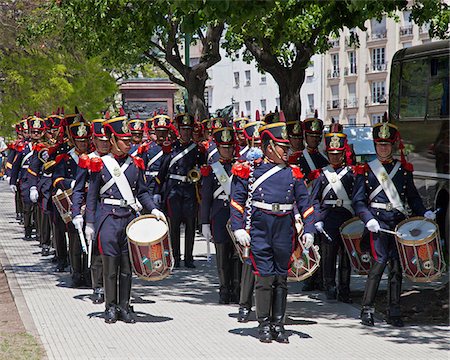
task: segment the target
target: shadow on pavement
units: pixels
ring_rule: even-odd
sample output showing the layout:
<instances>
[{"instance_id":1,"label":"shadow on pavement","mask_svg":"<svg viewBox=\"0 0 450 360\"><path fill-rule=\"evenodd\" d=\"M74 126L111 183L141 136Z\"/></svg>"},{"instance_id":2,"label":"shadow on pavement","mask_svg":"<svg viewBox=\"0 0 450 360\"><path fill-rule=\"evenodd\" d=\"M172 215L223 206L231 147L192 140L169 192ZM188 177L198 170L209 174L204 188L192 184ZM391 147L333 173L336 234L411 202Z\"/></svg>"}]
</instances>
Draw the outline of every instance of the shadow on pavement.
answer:
<instances>
[{"instance_id":1,"label":"shadow on pavement","mask_svg":"<svg viewBox=\"0 0 450 360\"><path fill-rule=\"evenodd\" d=\"M159 323L163 322L172 321L173 319L174 318L163 316L156 316L146 313L139 311L135 312L134 312L136 320L137 323L141 322L142 323ZM102 312L92 312L86 315L90 318L88 319L95 318L104 319L104 311L100 311Z\"/></svg>"},{"instance_id":2,"label":"shadow on pavement","mask_svg":"<svg viewBox=\"0 0 450 360\"><path fill-rule=\"evenodd\" d=\"M232 329L228 331L230 334L239 335L245 337L251 337L257 339L258 339L258 329L259 328L256 327L252 328L240 328ZM290 337L294 335L295 335L301 338L312 338L310 335L305 333L293 330L286 330L286 334Z\"/></svg>"}]
</instances>

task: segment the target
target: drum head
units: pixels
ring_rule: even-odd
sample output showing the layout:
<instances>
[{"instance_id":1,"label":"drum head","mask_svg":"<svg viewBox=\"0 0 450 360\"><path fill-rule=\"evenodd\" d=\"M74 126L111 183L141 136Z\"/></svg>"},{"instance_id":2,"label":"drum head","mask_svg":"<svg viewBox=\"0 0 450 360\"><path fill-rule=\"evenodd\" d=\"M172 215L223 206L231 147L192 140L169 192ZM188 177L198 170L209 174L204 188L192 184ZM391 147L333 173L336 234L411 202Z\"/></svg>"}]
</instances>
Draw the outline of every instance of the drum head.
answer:
<instances>
[{"instance_id":1,"label":"drum head","mask_svg":"<svg viewBox=\"0 0 450 360\"><path fill-rule=\"evenodd\" d=\"M157 220L156 218L144 216L136 219L131 223L129 225L127 229L127 235L129 239L137 243L147 244L154 241L158 240L164 237L165 234L167 234L168 230L167 224L161 220Z\"/></svg>"},{"instance_id":2,"label":"drum head","mask_svg":"<svg viewBox=\"0 0 450 360\"><path fill-rule=\"evenodd\" d=\"M411 219L402 223L398 225L397 231L402 235L399 239L400 242L405 241L414 241L427 240L432 238L437 229L436 225L432 222L423 219L423 218L415 219Z\"/></svg>"},{"instance_id":3,"label":"drum head","mask_svg":"<svg viewBox=\"0 0 450 360\"><path fill-rule=\"evenodd\" d=\"M364 224L362 220L358 218L353 218L355 219L351 219L342 227L341 232L343 235L352 236L356 235L360 235L363 233L364 229Z\"/></svg>"}]
</instances>

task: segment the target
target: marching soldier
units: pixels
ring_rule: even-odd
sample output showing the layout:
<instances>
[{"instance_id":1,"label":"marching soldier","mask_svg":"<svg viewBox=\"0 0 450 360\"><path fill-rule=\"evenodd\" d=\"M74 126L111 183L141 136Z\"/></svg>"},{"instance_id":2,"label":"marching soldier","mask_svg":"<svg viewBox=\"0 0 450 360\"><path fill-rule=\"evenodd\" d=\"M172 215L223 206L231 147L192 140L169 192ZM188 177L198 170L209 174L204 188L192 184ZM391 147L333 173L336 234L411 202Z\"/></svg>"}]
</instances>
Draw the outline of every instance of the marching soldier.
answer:
<instances>
[{"instance_id":1,"label":"marching soldier","mask_svg":"<svg viewBox=\"0 0 450 360\"><path fill-rule=\"evenodd\" d=\"M319 120L317 110L313 118L308 118L303 121L304 135L306 144L306 148L302 151L302 155L299 159L299 166L305 177L305 181L310 192L311 190L311 186L316 174L315 170L323 168L329 164L328 160L319 152L319 146L321 142L323 133L323 122L320 118ZM322 269L322 264L317 271L310 277L303 282L303 291L323 290ZM315 243L321 248L320 237L316 236Z\"/></svg>"},{"instance_id":2,"label":"marching soldier","mask_svg":"<svg viewBox=\"0 0 450 360\"><path fill-rule=\"evenodd\" d=\"M207 146L205 147L207 151L207 164L211 164L216 162L218 161L220 156L218 150L216 142L214 141L214 137L211 137L208 142ZM228 123L226 119L222 118L214 118L212 119L211 120L211 128L212 134L216 128L217 129L228 126Z\"/></svg>"},{"instance_id":3,"label":"marching soldier","mask_svg":"<svg viewBox=\"0 0 450 360\"><path fill-rule=\"evenodd\" d=\"M305 230L302 240L306 248L312 247L315 230L314 209L312 205L299 168L287 165L289 144L285 123L279 122L263 126L259 129L264 157L252 162L244 163L236 163L233 167L233 178L231 202L231 226L237 240L242 246L250 246L251 250L250 256L256 276L255 294L256 302L256 314L259 325L259 341L270 343L273 339L281 343L289 343L284 327L284 321L287 297L287 280L288 266L294 246L294 202L303 219Z\"/></svg>"},{"instance_id":4,"label":"marching soldier","mask_svg":"<svg viewBox=\"0 0 450 360\"><path fill-rule=\"evenodd\" d=\"M295 120L293 121L289 121L286 123L288 134L290 144L289 163L294 165L298 165L302 156L302 151L304 150L303 135L303 123L299 120Z\"/></svg>"},{"instance_id":5,"label":"marching soldier","mask_svg":"<svg viewBox=\"0 0 450 360\"><path fill-rule=\"evenodd\" d=\"M99 158L94 157L89 160L89 164L85 164L91 171L89 187L86 202L86 225L85 232L87 241L94 241L102 257L105 295L105 323L115 323L118 319L128 323L136 323L129 303L131 294L132 276L126 233L126 227L143 208L150 212L158 219L165 219L164 214L155 208L145 183L144 164L141 158L129 156L131 135L125 114L121 109L120 116L105 121L103 125L107 136L111 144L111 152Z\"/></svg>"},{"instance_id":6,"label":"marching soldier","mask_svg":"<svg viewBox=\"0 0 450 360\"><path fill-rule=\"evenodd\" d=\"M420 196L413 182L412 165L406 162L403 153L403 144L396 126L387 122L382 122L373 126L373 137L377 158L364 165L359 166L353 194L353 206L356 212L365 224L367 230L363 237L369 236L374 262L368 276L362 302L361 320L364 325L373 326L374 302L380 281L386 265L388 266L388 288L387 295L388 299L387 323L397 327L403 327L403 322L401 318L400 302L402 275L397 247L393 235L383 232L383 229L393 230L400 221L404 220L408 214L405 208L406 202L414 214L435 220L435 213L425 209ZM393 147L398 142L401 153L401 161L393 159Z\"/></svg>"},{"instance_id":7,"label":"marching soldier","mask_svg":"<svg viewBox=\"0 0 450 360\"><path fill-rule=\"evenodd\" d=\"M143 140L143 136L145 127L145 121L140 119L138 113L135 118L136 119L131 119L128 124L131 132L132 136L131 155L135 157L138 153L138 149L141 145Z\"/></svg>"},{"instance_id":8,"label":"marching soldier","mask_svg":"<svg viewBox=\"0 0 450 360\"><path fill-rule=\"evenodd\" d=\"M56 194L73 190L76 182L76 178L79 167L78 168L79 159L82 154L86 154L89 150L89 139L91 134L90 125L85 122L81 114L76 114L73 118L76 120L68 126L68 131L75 146L67 153L56 156L56 163L52 177L54 190ZM72 274L72 286L76 288L84 285L91 286L90 272L87 268L87 259L86 254L82 252L82 246L79 231L71 222L64 226L67 232L69 243L69 255ZM57 255L61 254L65 258L65 251L66 243L63 237L57 245ZM60 263L65 259L59 259ZM72 118L68 121L72 122Z\"/></svg>"},{"instance_id":9,"label":"marching soldier","mask_svg":"<svg viewBox=\"0 0 450 360\"><path fill-rule=\"evenodd\" d=\"M330 128L330 132L325 135L326 150L330 164L316 172L317 177L313 183L311 198L315 203L316 222L315 227L320 234L322 255L323 277L327 300L338 300L350 304L350 261L344 248L339 229L342 224L354 216L354 212L350 198L353 191L355 176L351 164L349 148L346 135L342 131L342 126L334 122ZM339 286L336 290L336 261L339 254Z\"/></svg>"},{"instance_id":10,"label":"marching soldier","mask_svg":"<svg viewBox=\"0 0 450 360\"><path fill-rule=\"evenodd\" d=\"M90 177L90 172L89 165L91 159L103 156L109 153L110 149L110 144L109 140L106 136L103 126L104 119L97 119L92 121L91 127L92 139L95 149L92 153L81 155L78 164L79 168L76 175L76 180L73 191L72 200L72 214L73 218L72 223L78 231L83 231L84 217L82 213L82 208L86 203L86 185L89 185ZM94 304L100 304L104 302L103 273L102 257L97 248L89 244L91 253L90 267L93 293L92 300ZM107 113L104 118L110 118Z\"/></svg>"},{"instance_id":11,"label":"marching soldier","mask_svg":"<svg viewBox=\"0 0 450 360\"><path fill-rule=\"evenodd\" d=\"M195 233L196 218L198 201L197 202L196 184L200 176L199 167L205 163L205 156L201 149L196 143L192 141L192 134L194 122L194 116L187 114L178 114L175 119L177 123L180 134L179 140L175 141L171 150L164 157L156 181L155 193L162 196L164 205L170 220L170 235L175 263L174 265L177 269L180 265L180 230L181 222L185 222L185 250L184 263L187 268L195 268L193 257L193 249Z\"/></svg>"},{"instance_id":12,"label":"marching soldier","mask_svg":"<svg viewBox=\"0 0 450 360\"><path fill-rule=\"evenodd\" d=\"M241 117L237 118L233 120L233 126L236 136L237 141L237 145L240 147L239 156L240 157L245 158L245 155L249 148L246 137L244 133L244 127L248 122L249 124L249 119L245 117L241 113Z\"/></svg>"},{"instance_id":13,"label":"marching soldier","mask_svg":"<svg viewBox=\"0 0 450 360\"><path fill-rule=\"evenodd\" d=\"M214 242L216 251L216 260L219 279L219 304L227 304L239 301L240 281L241 264L234 247L233 243L227 230L226 225L230 217L230 209L229 205L231 186L231 171L232 163L235 151L235 141L232 127L226 127L213 130L213 136L220 156L219 161L208 165L202 166L201 170L203 178L202 185L201 222L202 220L202 234L207 238L212 238Z\"/></svg>"}]
</instances>

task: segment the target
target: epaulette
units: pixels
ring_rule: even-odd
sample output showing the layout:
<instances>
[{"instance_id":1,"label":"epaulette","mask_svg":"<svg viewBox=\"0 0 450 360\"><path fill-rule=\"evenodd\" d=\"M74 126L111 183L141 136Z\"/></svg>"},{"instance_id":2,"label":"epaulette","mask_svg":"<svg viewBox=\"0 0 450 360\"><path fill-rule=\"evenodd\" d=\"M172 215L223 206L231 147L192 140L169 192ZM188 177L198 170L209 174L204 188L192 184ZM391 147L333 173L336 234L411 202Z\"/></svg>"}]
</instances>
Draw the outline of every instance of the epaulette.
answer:
<instances>
[{"instance_id":1,"label":"epaulette","mask_svg":"<svg viewBox=\"0 0 450 360\"><path fill-rule=\"evenodd\" d=\"M211 166L209 165L202 165L200 168L201 175L204 177L209 176L212 170Z\"/></svg>"},{"instance_id":2,"label":"epaulette","mask_svg":"<svg viewBox=\"0 0 450 360\"><path fill-rule=\"evenodd\" d=\"M363 175L368 171L368 167L369 168L367 163L363 163L361 164L357 164L359 165L352 166L353 172L357 175Z\"/></svg>"},{"instance_id":3,"label":"epaulette","mask_svg":"<svg viewBox=\"0 0 450 360\"><path fill-rule=\"evenodd\" d=\"M16 143L15 150L18 152L22 152L25 148L25 144L21 142L20 141L17 145Z\"/></svg>"},{"instance_id":4,"label":"epaulette","mask_svg":"<svg viewBox=\"0 0 450 360\"><path fill-rule=\"evenodd\" d=\"M134 163L139 169L144 170L145 170L145 165L143 159L137 156L132 156L133 161Z\"/></svg>"},{"instance_id":5,"label":"epaulette","mask_svg":"<svg viewBox=\"0 0 450 360\"><path fill-rule=\"evenodd\" d=\"M78 166L83 169L89 169L90 165L90 160L91 160L87 154L82 154L79 158Z\"/></svg>"},{"instance_id":6,"label":"epaulette","mask_svg":"<svg viewBox=\"0 0 450 360\"><path fill-rule=\"evenodd\" d=\"M412 164L406 160L402 162L402 165L404 169L410 172L413 172L414 170L413 164Z\"/></svg>"},{"instance_id":7,"label":"epaulette","mask_svg":"<svg viewBox=\"0 0 450 360\"><path fill-rule=\"evenodd\" d=\"M141 155L142 154L147 152L149 148L149 143L147 142L145 143L140 146L139 147L137 151L137 153Z\"/></svg>"},{"instance_id":8,"label":"epaulette","mask_svg":"<svg viewBox=\"0 0 450 360\"><path fill-rule=\"evenodd\" d=\"M233 175L239 176L240 177L244 179L248 179L250 175L250 166L248 162L236 162L232 167L231 171Z\"/></svg>"},{"instance_id":9,"label":"epaulette","mask_svg":"<svg viewBox=\"0 0 450 360\"><path fill-rule=\"evenodd\" d=\"M301 179L305 176L304 175L301 171L299 167L295 165L290 165L291 169L292 169L292 173L295 179Z\"/></svg>"},{"instance_id":10,"label":"epaulette","mask_svg":"<svg viewBox=\"0 0 450 360\"><path fill-rule=\"evenodd\" d=\"M316 179L320 176L321 170L319 169L314 169L316 170L312 170L308 175L308 179L311 181L315 180Z\"/></svg>"},{"instance_id":11,"label":"epaulette","mask_svg":"<svg viewBox=\"0 0 450 360\"><path fill-rule=\"evenodd\" d=\"M170 153L172 149L172 145L171 145L170 141L164 141L162 145L162 150L164 154L166 154Z\"/></svg>"},{"instance_id":12,"label":"epaulette","mask_svg":"<svg viewBox=\"0 0 450 360\"><path fill-rule=\"evenodd\" d=\"M68 154L66 153L62 153L64 154L60 154L56 156L55 161L56 164L60 163L62 161L67 159L68 158Z\"/></svg>"},{"instance_id":13,"label":"epaulette","mask_svg":"<svg viewBox=\"0 0 450 360\"><path fill-rule=\"evenodd\" d=\"M208 151L209 147L209 143L207 148L204 143L205 142L201 142L197 144L199 151L204 154Z\"/></svg>"},{"instance_id":14,"label":"epaulette","mask_svg":"<svg viewBox=\"0 0 450 360\"><path fill-rule=\"evenodd\" d=\"M46 147L43 143L38 143L33 146L33 151L39 152L40 151Z\"/></svg>"},{"instance_id":15,"label":"epaulette","mask_svg":"<svg viewBox=\"0 0 450 360\"><path fill-rule=\"evenodd\" d=\"M103 167L103 162L101 158L99 157L94 158L90 159L90 164L89 168L91 172L100 172Z\"/></svg>"},{"instance_id":16,"label":"epaulette","mask_svg":"<svg viewBox=\"0 0 450 360\"><path fill-rule=\"evenodd\" d=\"M209 149L210 145L210 143L206 140L203 141L198 144L201 145L207 150Z\"/></svg>"}]
</instances>

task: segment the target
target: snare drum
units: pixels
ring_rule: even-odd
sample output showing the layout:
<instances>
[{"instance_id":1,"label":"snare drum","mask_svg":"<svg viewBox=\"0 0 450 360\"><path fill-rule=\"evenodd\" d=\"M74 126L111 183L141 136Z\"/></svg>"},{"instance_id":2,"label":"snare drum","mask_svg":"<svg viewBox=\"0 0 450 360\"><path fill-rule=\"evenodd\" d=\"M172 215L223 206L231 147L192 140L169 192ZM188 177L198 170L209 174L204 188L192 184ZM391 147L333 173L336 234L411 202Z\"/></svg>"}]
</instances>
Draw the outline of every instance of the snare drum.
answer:
<instances>
[{"instance_id":1,"label":"snare drum","mask_svg":"<svg viewBox=\"0 0 450 360\"><path fill-rule=\"evenodd\" d=\"M421 217L413 217L400 222L397 226L395 230L397 232L396 241L400 259L404 275L414 282L430 282L435 280L440 277L445 270L445 263L443 259L438 226L434 221Z\"/></svg>"},{"instance_id":2,"label":"snare drum","mask_svg":"<svg viewBox=\"0 0 450 360\"><path fill-rule=\"evenodd\" d=\"M143 279L151 281L162 280L168 276L173 268L174 262L169 235L169 229L167 223L162 220L158 220L152 215L144 215L135 219L128 224L126 231L128 239L130 258L133 269L137 276Z\"/></svg>"},{"instance_id":3,"label":"snare drum","mask_svg":"<svg viewBox=\"0 0 450 360\"><path fill-rule=\"evenodd\" d=\"M350 259L352 268L357 274L364 275L368 274L373 262L373 259L370 252L361 250L361 242L364 229L364 223L359 217L355 217L348 220L341 225L340 230L341 237L343 241L345 249Z\"/></svg>"},{"instance_id":4,"label":"snare drum","mask_svg":"<svg viewBox=\"0 0 450 360\"><path fill-rule=\"evenodd\" d=\"M288 274L288 281L300 281L304 280L312 275L319 268L320 260L319 247L312 245L309 249L305 249L303 245L300 241L296 241L296 247L294 251L291 256L289 265Z\"/></svg>"},{"instance_id":5,"label":"snare drum","mask_svg":"<svg viewBox=\"0 0 450 360\"><path fill-rule=\"evenodd\" d=\"M65 224L71 223L72 219L71 207L72 205L71 197L72 195L72 189L67 189L69 190L62 191L62 193L58 194L52 196L52 201Z\"/></svg>"}]
</instances>

